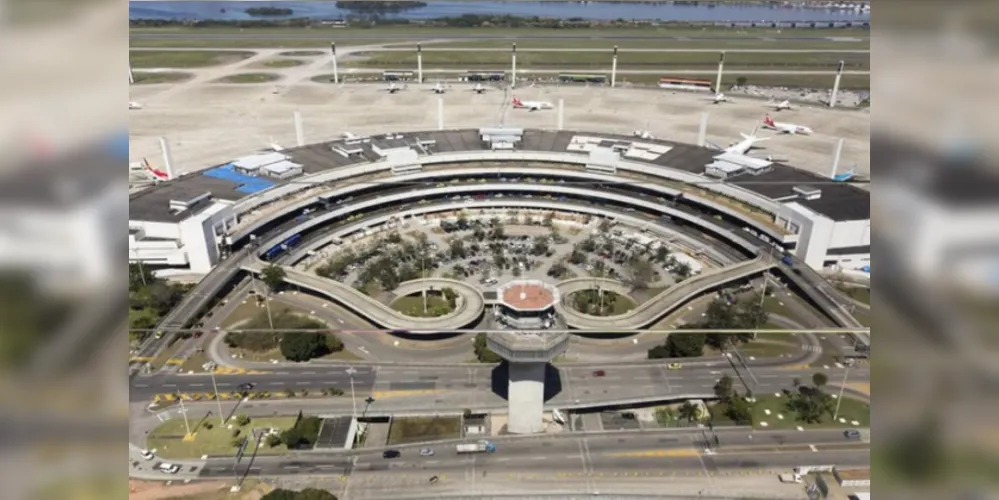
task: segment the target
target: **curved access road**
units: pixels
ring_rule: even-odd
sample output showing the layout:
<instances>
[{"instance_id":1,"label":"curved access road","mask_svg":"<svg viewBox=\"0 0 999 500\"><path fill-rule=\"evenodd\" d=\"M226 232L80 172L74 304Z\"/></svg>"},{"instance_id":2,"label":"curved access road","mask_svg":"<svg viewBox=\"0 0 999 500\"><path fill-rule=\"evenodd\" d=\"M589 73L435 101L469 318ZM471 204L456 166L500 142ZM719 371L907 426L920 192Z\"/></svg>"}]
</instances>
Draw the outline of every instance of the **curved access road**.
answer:
<instances>
[{"instance_id":1,"label":"curved access road","mask_svg":"<svg viewBox=\"0 0 999 500\"><path fill-rule=\"evenodd\" d=\"M625 314L606 317L598 317L582 313L566 305L564 299L556 305L556 309L570 328L597 330L631 330L646 327L688 300L710 289L766 271L775 265L773 261L757 258L752 260L724 268L704 273L686 280L669 288ZM592 287L593 280L573 280L573 282L560 284L559 288L564 297L573 292Z\"/></svg>"},{"instance_id":2,"label":"curved access road","mask_svg":"<svg viewBox=\"0 0 999 500\"><path fill-rule=\"evenodd\" d=\"M459 296L458 304L455 311L444 316L429 318L410 317L394 310L380 301L368 296L345 284L288 267L284 267L287 283L325 295L342 304L361 316L376 324L391 330L448 331L464 328L476 322L484 312L485 301L481 293L472 286L460 281L441 278L432 278L409 281L400 285L399 290L402 295L419 292L424 289L434 289L439 290L446 287L453 289ZM268 264L258 259L247 259L242 264L240 268L259 275Z\"/></svg>"}]
</instances>

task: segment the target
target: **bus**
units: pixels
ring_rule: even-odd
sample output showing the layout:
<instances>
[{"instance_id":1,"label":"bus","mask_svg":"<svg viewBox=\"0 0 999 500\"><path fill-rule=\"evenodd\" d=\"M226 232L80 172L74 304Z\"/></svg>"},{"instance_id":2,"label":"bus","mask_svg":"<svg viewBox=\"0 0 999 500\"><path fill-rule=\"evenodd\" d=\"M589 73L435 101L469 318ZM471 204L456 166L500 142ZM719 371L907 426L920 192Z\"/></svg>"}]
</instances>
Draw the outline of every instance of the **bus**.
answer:
<instances>
[{"instance_id":1,"label":"bus","mask_svg":"<svg viewBox=\"0 0 999 500\"><path fill-rule=\"evenodd\" d=\"M713 92L713 83L708 80L701 80L678 78L674 78L664 77L659 80L659 87L665 89L670 89L696 91Z\"/></svg>"},{"instance_id":2,"label":"bus","mask_svg":"<svg viewBox=\"0 0 999 500\"><path fill-rule=\"evenodd\" d=\"M283 252L289 249L301 241L301 234L295 234L269 250L263 255L263 260L269 261Z\"/></svg>"},{"instance_id":3,"label":"bus","mask_svg":"<svg viewBox=\"0 0 999 500\"><path fill-rule=\"evenodd\" d=\"M474 82L500 82L506 80L506 74L503 72L470 72L460 77L461 81Z\"/></svg>"},{"instance_id":4,"label":"bus","mask_svg":"<svg viewBox=\"0 0 999 500\"><path fill-rule=\"evenodd\" d=\"M414 78L414 71L383 71L383 80L388 81L408 81Z\"/></svg>"},{"instance_id":5,"label":"bus","mask_svg":"<svg viewBox=\"0 0 999 500\"><path fill-rule=\"evenodd\" d=\"M607 78L605 75L593 74L559 74L558 77L559 82L564 83L589 83L602 84L607 82Z\"/></svg>"}]
</instances>

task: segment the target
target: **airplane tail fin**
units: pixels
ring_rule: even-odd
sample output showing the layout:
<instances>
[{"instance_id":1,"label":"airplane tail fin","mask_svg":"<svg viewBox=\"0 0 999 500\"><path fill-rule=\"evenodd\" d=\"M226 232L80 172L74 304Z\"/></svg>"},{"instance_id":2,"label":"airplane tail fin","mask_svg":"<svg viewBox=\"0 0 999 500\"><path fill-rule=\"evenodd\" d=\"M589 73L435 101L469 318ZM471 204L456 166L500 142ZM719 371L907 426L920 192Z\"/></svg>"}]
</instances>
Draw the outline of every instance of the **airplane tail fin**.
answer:
<instances>
[{"instance_id":1,"label":"airplane tail fin","mask_svg":"<svg viewBox=\"0 0 999 500\"><path fill-rule=\"evenodd\" d=\"M763 123L766 125L771 126L775 126L774 122L772 118L768 113L764 118Z\"/></svg>"}]
</instances>

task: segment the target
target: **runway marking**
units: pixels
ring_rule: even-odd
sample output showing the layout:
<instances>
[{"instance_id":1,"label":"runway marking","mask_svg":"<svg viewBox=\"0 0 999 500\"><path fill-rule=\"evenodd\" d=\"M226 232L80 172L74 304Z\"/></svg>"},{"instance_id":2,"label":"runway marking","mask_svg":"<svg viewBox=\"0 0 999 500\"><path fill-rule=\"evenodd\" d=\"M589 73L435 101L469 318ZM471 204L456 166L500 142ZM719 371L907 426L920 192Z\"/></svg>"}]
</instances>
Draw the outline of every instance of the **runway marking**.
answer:
<instances>
[{"instance_id":1,"label":"runway marking","mask_svg":"<svg viewBox=\"0 0 999 500\"><path fill-rule=\"evenodd\" d=\"M622 452L616 452L607 454L612 457L647 458L653 458L670 457L674 458L681 457L696 457L700 456L697 450L692 448L685 448L681 449L672 449L650 450Z\"/></svg>"},{"instance_id":2,"label":"runway marking","mask_svg":"<svg viewBox=\"0 0 999 500\"><path fill-rule=\"evenodd\" d=\"M372 396L376 399L381 399L393 397L398 397L417 396L438 394L444 391L433 388L432 390L398 390L374 391Z\"/></svg>"}]
</instances>

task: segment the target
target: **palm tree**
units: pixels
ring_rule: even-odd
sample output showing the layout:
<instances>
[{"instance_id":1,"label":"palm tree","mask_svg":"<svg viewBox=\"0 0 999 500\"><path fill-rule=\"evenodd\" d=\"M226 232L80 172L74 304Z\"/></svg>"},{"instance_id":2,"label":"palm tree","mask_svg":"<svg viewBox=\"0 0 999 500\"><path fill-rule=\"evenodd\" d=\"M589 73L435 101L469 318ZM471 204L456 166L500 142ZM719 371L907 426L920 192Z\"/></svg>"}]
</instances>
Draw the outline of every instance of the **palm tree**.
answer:
<instances>
[{"instance_id":1,"label":"palm tree","mask_svg":"<svg viewBox=\"0 0 999 500\"><path fill-rule=\"evenodd\" d=\"M792 384L795 389L797 389L800 385L801 387L801 380L799 377L795 377L794 379L793 377Z\"/></svg>"},{"instance_id":2,"label":"palm tree","mask_svg":"<svg viewBox=\"0 0 999 500\"><path fill-rule=\"evenodd\" d=\"M678 414L679 418L684 419L689 423L690 423L698 419L700 412L698 407L689 401L686 401L678 410Z\"/></svg>"}]
</instances>

